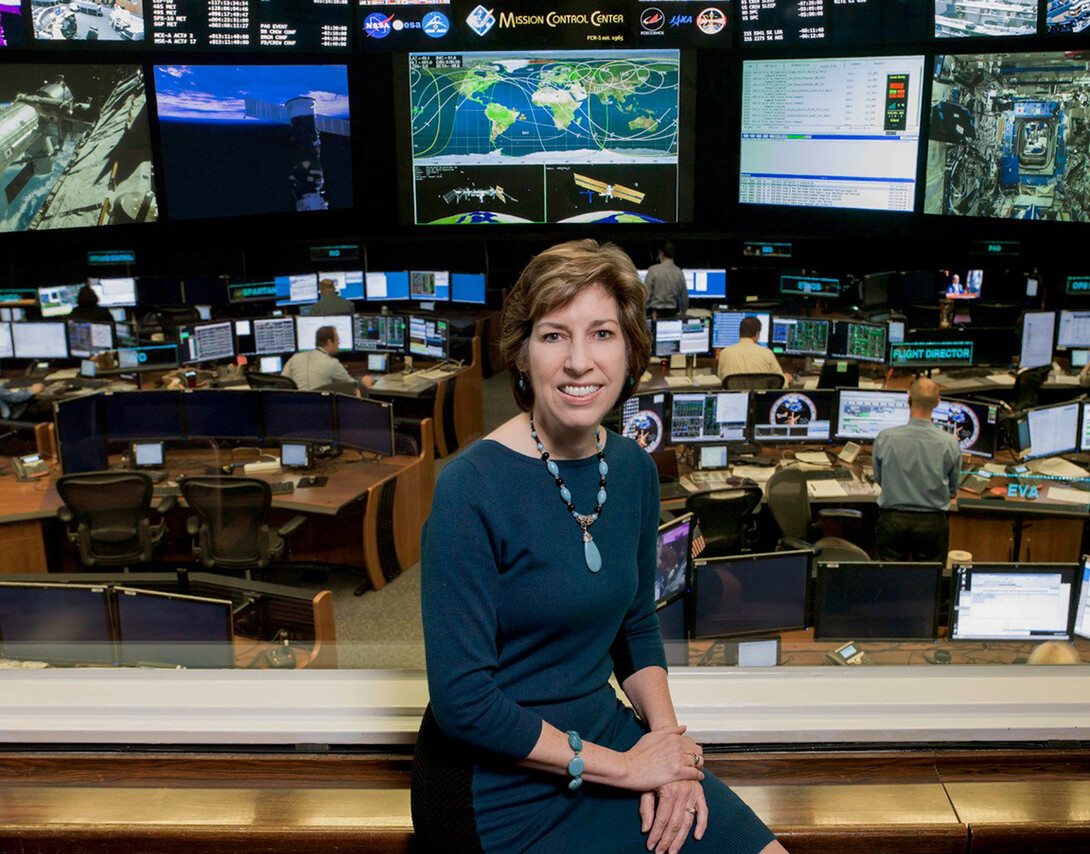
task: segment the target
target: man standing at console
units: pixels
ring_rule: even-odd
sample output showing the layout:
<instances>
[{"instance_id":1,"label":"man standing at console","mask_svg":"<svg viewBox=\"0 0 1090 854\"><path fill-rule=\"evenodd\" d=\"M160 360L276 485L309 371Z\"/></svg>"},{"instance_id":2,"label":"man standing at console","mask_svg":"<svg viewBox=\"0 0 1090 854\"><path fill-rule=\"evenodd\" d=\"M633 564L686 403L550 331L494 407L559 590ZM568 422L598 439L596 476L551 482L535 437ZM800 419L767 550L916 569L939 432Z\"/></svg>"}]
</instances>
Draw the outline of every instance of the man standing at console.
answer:
<instances>
[{"instance_id":1,"label":"man standing at console","mask_svg":"<svg viewBox=\"0 0 1090 854\"><path fill-rule=\"evenodd\" d=\"M319 300L310 306L306 312L307 316L351 315L355 311L353 303L338 294L335 281L329 278L323 278L319 284Z\"/></svg>"},{"instance_id":2,"label":"man standing at console","mask_svg":"<svg viewBox=\"0 0 1090 854\"><path fill-rule=\"evenodd\" d=\"M652 265L647 271L645 283L648 292L647 311L657 318L668 318L685 315L688 309L688 295L683 272L674 264L675 250L673 243L665 242L658 253L659 263Z\"/></svg>"},{"instance_id":3,"label":"man standing at console","mask_svg":"<svg viewBox=\"0 0 1090 854\"><path fill-rule=\"evenodd\" d=\"M931 379L920 378L913 383L909 391L910 418L907 424L881 431L873 445L873 462L875 481L883 488L877 502L881 510L876 529L876 551L879 559L889 561L945 561L948 549L949 529L947 515L951 500L957 493L961 458L961 450L956 438L933 424L931 414L940 401L939 388Z\"/></svg>"}]
</instances>

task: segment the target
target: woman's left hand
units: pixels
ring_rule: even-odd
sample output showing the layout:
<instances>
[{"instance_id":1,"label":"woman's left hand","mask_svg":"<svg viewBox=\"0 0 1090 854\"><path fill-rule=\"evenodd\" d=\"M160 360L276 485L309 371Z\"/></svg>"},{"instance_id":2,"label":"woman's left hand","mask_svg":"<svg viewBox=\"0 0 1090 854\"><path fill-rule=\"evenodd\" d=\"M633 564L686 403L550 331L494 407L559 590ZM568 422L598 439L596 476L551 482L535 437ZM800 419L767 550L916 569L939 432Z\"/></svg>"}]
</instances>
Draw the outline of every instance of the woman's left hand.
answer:
<instances>
[{"instance_id":1,"label":"woman's left hand","mask_svg":"<svg viewBox=\"0 0 1090 854\"><path fill-rule=\"evenodd\" d=\"M641 795L639 811L641 819L641 828L644 833L649 832L647 846L658 854L678 854L695 821L694 839L701 839L707 826L708 812L701 783L694 781L675 781L660 787L653 792L646 792Z\"/></svg>"}]
</instances>

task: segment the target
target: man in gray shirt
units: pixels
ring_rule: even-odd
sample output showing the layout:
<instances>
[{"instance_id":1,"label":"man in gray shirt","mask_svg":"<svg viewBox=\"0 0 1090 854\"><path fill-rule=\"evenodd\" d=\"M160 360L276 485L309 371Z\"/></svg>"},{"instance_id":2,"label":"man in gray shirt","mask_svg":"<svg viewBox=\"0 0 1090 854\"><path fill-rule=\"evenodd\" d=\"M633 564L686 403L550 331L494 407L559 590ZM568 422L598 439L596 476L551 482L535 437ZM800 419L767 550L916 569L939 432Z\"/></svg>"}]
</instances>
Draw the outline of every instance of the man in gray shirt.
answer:
<instances>
[{"instance_id":1,"label":"man in gray shirt","mask_svg":"<svg viewBox=\"0 0 1090 854\"><path fill-rule=\"evenodd\" d=\"M319 300L306 311L306 316L352 315L356 309L351 301L340 296L337 292L334 280L326 278L321 280L319 284Z\"/></svg>"},{"instance_id":2,"label":"man in gray shirt","mask_svg":"<svg viewBox=\"0 0 1090 854\"><path fill-rule=\"evenodd\" d=\"M675 249L672 243L665 242L658 253L659 263L652 265L647 271L645 283L648 292L647 311L657 318L668 318L678 316L684 316L688 308L688 296L683 272L674 264Z\"/></svg>"},{"instance_id":3,"label":"man in gray shirt","mask_svg":"<svg viewBox=\"0 0 1090 854\"><path fill-rule=\"evenodd\" d=\"M873 451L874 476L881 489L877 502L881 510L876 529L876 550L879 560L896 561L945 561L948 548L949 531L947 513L958 486L962 451L956 438L933 424L930 414L940 401L939 388L931 379L920 378L913 383L909 391L910 421L905 425L881 431L874 442Z\"/></svg>"},{"instance_id":4,"label":"man in gray shirt","mask_svg":"<svg viewBox=\"0 0 1090 854\"><path fill-rule=\"evenodd\" d=\"M359 394L374 385L374 379L369 375L364 375L358 382L350 375L341 362L331 355L339 350L339 336L334 326L322 326L315 331L315 350L301 351L292 356L282 370L282 374L292 379L300 390L328 390Z\"/></svg>"}]
</instances>

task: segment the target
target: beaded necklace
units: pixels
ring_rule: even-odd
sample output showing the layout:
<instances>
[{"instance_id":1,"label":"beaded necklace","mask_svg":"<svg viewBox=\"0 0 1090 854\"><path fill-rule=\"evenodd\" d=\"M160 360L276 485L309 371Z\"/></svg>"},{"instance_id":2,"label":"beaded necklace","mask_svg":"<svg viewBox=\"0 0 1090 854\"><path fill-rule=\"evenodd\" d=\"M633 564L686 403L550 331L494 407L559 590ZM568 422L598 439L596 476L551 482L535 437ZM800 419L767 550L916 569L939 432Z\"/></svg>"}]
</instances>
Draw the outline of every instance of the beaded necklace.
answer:
<instances>
[{"instance_id":1,"label":"beaded necklace","mask_svg":"<svg viewBox=\"0 0 1090 854\"><path fill-rule=\"evenodd\" d=\"M579 514L575 508L570 491L560 476L558 464L551 459L540 440L534 425L533 413L530 413L530 433L547 469L556 482L560 493L560 497L582 530L585 558L589 572L596 573L603 567L601 555L589 531L590 527L599 517L607 498L606 488L606 477L608 473L608 465L604 459L604 451L601 439L600 427L595 429L599 477L599 487L595 509L591 514Z\"/></svg>"}]
</instances>

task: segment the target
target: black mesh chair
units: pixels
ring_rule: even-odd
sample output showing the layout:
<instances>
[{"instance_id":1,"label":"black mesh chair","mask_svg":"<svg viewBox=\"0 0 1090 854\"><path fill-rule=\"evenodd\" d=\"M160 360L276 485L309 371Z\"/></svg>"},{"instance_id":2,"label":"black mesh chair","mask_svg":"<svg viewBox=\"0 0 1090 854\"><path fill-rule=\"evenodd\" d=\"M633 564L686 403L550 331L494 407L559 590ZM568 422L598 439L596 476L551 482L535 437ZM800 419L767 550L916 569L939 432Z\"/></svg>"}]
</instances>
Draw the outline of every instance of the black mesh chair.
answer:
<instances>
[{"instance_id":1,"label":"black mesh chair","mask_svg":"<svg viewBox=\"0 0 1090 854\"><path fill-rule=\"evenodd\" d=\"M187 519L186 530L193 538L194 553L205 568L242 571L248 579L253 569L266 569L272 560L285 556L289 537L305 522L305 517L297 516L275 531L269 528L268 521L271 502L271 489L265 481L253 478L227 477L191 477L181 482L182 497L196 515Z\"/></svg>"},{"instance_id":2,"label":"black mesh chair","mask_svg":"<svg viewBox=\"0 0 1090 854\"><path fill-rule=\"evenodd\" d=\"M715 557L738 554L752 549L757 537L756 513L761 504L762 490L758 485L747 485L733 488L708 490L690 494L686 499L685 510L695 514L706 542L701 557Z\"/></svg>"},{"instance_id":3,"label":"black mesh chair","mask_svg":"<svg viewBox=\"0 0 1090 854\"><path fill-rule=\"evenodd\" d=\"M814 549L815 559L822 562L871 560L866 552L860 547L841 537L820 537L820 528L811 524L811 513L804 471L795 464L777 470L765 485L768 507L781 532L780 547L790 549ZM862 513L858 510L841 508L819 510L819 519L824 521L839 520L854 520L861 524Z\"/></svg>"},{"instance_id":4,"label":"black mesh chair","mask_svg":"<svg viewBox=\"0 0 1090 854\"><path fill-rule=\"evenodd\" d=\"M785 375L774 373L747 373L745 374L731 374L724 377L722 381L722 388L729 390L748 390L779 389L785 386Z\"/></svg>"},{"instance_id":5,"label":"black mesh chair","mask_svg":"<svg viewBox=\"0 0 1090 854\"><path fill-rule=\"evenodd\" d=\"M263 373L255 371L250 371L246 373L246 379L250 388L255 389L285 389L294 390L298 388L294 380L287 376L280 374L275 374Z\"/></svg>"},{"instance_id":6,"label":"black mesh chair","mask_svg":"<svg viewBox=\"0 0 1090 854\"><path fill-rule=\"evenodd\" d=\"M1047 379L1052 365L1046 365L1021 371L1016 376L1010 403L1011 409L1016 412L1037 406L1040 389Z\"/></svg>"},{"instance_id":7,"label":"black mesh chair","mask_svg":"<svg viewBox=\"0 0 1090 854\"><path fill-rule=\"evenodd\" d=\"M167 529L164 517L176 504L176 497L167 497L153 510L151 506L153 488L150 476L141 472L116 472L104 471L65 475L58 479L56 488L64 504L58 511L58 517L67 527L69 540L77 545L81 562L88 567L117 566L125 567L150 561L155 547L162 542Z\"/></svg>"}]
</instances>

